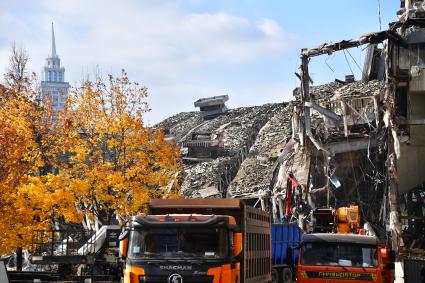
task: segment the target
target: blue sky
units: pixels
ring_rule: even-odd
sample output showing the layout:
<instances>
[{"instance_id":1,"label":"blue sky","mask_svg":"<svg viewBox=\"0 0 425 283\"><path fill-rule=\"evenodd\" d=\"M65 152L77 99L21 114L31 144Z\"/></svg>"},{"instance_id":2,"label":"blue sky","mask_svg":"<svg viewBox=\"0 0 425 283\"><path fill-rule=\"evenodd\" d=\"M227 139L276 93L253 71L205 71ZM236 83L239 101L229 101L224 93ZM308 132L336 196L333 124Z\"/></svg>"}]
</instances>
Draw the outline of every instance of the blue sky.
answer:
<instances>
[{"instance_id":1,"label":"blue sky","mask_svg":"<svg viewBox=\"0 0 425 283\"><path fill-rule=\"evenodd\" d=\"M148 102L153 110L146 115L146 121L151 124L178 112L195 110L192 103L200 97L227 94L231 97L227 106L234 107L256 105L272 102L289 101L292 97L292 91L299 83L294 75L299 63L300 48L314 47L325 42L335 42L345 39L355 39L367 32L379 31L378 0L310 0L300 1L278 0L198 0L176 1L154 0L149 1L133 0L114 1L110 0L32 0L1 0L0 5L0 73L7 69L11 43L15 42L28 50L30 58L29 70L39 73L49 52L50 40L50 23L54 21L57 51L66 70L65 77L72 85L77 85L85 78L96 72L118 74L122 68L126 69L131 79L145 85L149 90ZM356 64L347 53L348 64L342 52L329 56L322 56L311 60L310 71L315 84L324 83L351 73L350 66L358 79L361 75ZM396 20L396 12L399 7L399 0L380 0L382 29L386 29L389 22ZM361 67L362 61L362 48L350 49L350 54Z\"/></svg>"}]
</instances>

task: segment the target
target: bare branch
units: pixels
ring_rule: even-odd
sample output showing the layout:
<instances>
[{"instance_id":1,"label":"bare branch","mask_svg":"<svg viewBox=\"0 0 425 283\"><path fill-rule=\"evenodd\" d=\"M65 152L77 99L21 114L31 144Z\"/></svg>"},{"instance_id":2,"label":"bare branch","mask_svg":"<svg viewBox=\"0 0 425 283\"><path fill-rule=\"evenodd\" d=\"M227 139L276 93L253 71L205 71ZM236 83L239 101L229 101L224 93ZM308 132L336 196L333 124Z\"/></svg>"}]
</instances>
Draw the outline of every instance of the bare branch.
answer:
<instances>
[{"instance_id":1,"label":"bare branch","mask_svg":"<svg viewBox=\"0 0 425 283\"><path fill-rule=\"evenodd\" d=\"M11 48L11 54L9 57L9 61L10 65L6 75L6 83L10 86L16 86L18 91L20 91L22 87L28 80L28 75L26 70L27 64L29 60L28 52L22 47L17 47L14 42Z\"/></svg>"}]
</instances>

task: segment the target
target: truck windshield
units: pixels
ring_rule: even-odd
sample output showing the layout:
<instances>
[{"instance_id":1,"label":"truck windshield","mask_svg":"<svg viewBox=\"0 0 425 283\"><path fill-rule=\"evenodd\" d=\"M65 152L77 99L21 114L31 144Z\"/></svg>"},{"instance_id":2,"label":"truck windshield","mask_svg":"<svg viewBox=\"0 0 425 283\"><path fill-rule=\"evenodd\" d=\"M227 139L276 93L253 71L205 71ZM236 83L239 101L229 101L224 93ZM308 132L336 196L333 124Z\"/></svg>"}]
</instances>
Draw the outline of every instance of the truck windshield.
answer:
<instances>
[{"instance_id":1,"label":"truck windshield","mask_svg":"<svg viewBox=\"0 0 425 283\"><path fill-rule=\"evenodd\" d=\"M155 228L147 230L133 230L130 235L129 252L129 258L139 259L160 257L163 258L188 258L219 259L226 258L228 254L228 231L224 228L209 228L205 227L199 228L183 228Z\"/></svg>"},{"instance_id":2,"label":"truck windshield","mask_svg":"<svg viewBox=\"0 0 425 283\"><path fill-rule=\"evenodd\" d=\"M357 244L337 243L324 243L315 242L311 243L304 243L301 250L301 265L320 266L333 266L356 267L361 267L366 268L377 267L378 263L377 254L377 250L375 246Z\"/></svg>"}]
</instances>

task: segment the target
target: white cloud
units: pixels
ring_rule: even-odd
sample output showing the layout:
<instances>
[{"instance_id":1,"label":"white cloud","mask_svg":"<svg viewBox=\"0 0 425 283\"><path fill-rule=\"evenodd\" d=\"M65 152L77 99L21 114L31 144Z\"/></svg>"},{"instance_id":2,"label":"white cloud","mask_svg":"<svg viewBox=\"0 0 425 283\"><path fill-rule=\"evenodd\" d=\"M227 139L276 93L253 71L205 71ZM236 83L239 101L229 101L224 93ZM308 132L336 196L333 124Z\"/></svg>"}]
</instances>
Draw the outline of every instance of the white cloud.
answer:
<instances>
[{"instance_id":1,"label":"white cloud","mask_svg":"<svg viewBox=\"0 0 425 283\"><path fill-rule=\"evenodd\" d=\"M182 100L190 94L214 93L204 89L214 89L214 86L203 86L195 81L190 84L190 91L184 88L182 81L187 81L201 70L219 65L237 66L269 58L280 57L285 54L293 43L293 38L273 19L263 18L257 21L225 12L194 13L186 11L180 2L159 0L153 1L103 1L69 0L65 1L49 0L32 3L26 9L35 9L30 21L25 19L19 11L19 6L24 7L26 2L22 0L15 1L9 0L0 5L0 72L7 67L7 56L12 40L22 41L30 54L31 60L30 69L37 71L41 69L49 49L50 39L50 22L54 20L58 52L66 69L66 77L71 83L81 80L83 73L90 72L98 65L102 71L117 73L124 67L129 73L131 78L147 85L152 94L162 99L172 96ZM173 106L163 106L169 114L181 111ZM10 10L14 12L4 12Z\"/></svg>"},{"instance_id":2,"label":"white cloud","mask_svg":"<svg viewBox=\"0 0 425 283\"><path fill-rule=\"evenodd\" d=\"M257 24L260 30L264 32L267 35L271 37L274 37L279 38L282 36L283 32L281 28L276 21L269 19L261 19Z\"/></svg>"}]
</instances>

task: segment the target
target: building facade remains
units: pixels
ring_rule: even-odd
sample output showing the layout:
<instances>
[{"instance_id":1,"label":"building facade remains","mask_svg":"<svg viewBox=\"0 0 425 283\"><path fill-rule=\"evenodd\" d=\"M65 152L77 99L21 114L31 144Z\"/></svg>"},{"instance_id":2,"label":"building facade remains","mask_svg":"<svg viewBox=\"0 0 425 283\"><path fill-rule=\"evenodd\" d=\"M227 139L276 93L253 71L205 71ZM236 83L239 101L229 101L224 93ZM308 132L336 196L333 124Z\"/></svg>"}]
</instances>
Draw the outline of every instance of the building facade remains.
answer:
<instances>
[{"instance_id":1,"label":"building facade remains","mask_svg":"<svg viewBox=\"0 0 425 283\"><path fill-rule=\"evenodd\" d=\"M205 121L200 112L182 113L174 116L159 124L182 146L191 136L204 137L204 141L195 140L195 144L211 145L214 134L225 150L222 155L193 156L186 159L183 193L186 197L237 197L272 211L276 222L297 222L306 232L310 231L316 222L315 211L325 208L336 209L343 206L358 205L367 231L375 234L397 251L400 257L425 256L425 129L425 1L401 0L401 8L398 12L398 21L390 24L387 30L365 34L357 39L323 44L315 48L301 50L301 65L297 76L300 80L300 87L294 90L294 102L256 107L231 109L226 113ZM361 80L355 81L352 75L324 85L314 86L309 74L309 62L318 56L327 56L336 52L365 45L366 53Z\"/></svg>"}]
</instances>

